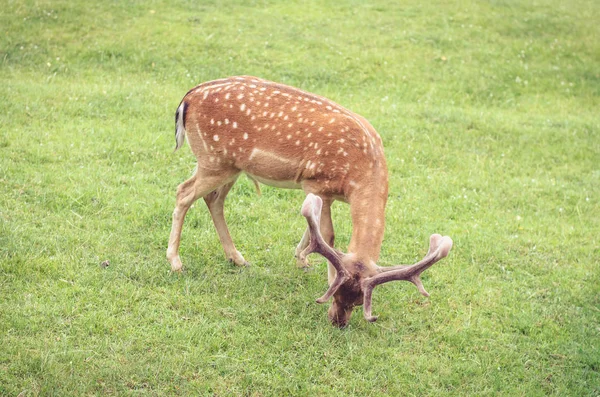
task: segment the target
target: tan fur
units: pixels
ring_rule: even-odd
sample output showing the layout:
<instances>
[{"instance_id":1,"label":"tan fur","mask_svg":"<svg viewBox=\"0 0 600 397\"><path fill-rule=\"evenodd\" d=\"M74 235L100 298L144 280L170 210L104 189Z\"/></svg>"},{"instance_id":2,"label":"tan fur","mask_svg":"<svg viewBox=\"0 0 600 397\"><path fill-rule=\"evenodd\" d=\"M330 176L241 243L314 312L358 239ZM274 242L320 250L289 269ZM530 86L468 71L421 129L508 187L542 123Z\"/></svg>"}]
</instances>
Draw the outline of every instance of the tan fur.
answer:
<instances>
[{"instance_id":1,"label":"tan fur","mask_svg":"<svg viewBox=\"0 0 600 397\"><path fill-rule=\"evenodd\" d=\"M244 171L253 180L280 187L296 187L319 196L329 204L336 199L350 203L353 225L350 250L366 263L377 261L383 237L385 204L387 199L388 179L381 138L366 119L325 98L288 86L249 76L239 76L203 83L188 92L177 109L185 109L183 123L188 142L198 161L198 168L188 193L195 199L203 197ZM178 270L181 264L177 254L180 229L175 227L168 255L174 270ZM236 250L227 232L223 231L224 248L229 258L239 265L247 263ZM329 239L333 241L333 227L326 231ZM217 222L226 230L224 222ZM218 181L218 175L223 175L222 181Z\"/></svg>"}]
</instances>

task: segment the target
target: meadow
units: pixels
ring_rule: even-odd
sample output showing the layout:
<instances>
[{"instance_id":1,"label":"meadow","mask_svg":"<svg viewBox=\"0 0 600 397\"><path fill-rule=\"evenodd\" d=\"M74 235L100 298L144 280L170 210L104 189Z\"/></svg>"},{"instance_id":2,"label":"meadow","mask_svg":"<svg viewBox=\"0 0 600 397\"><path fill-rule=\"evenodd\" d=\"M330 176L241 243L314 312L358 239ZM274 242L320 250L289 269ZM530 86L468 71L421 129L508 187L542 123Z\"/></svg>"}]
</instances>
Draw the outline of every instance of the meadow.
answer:
<instances>
[{"instance_id":1,"label":"meadow","mask_svg":"<svg viewBox=\"0 0 600 397\"><path fill-rule=\"evenodd\" d=\"M600 75L600 3L590 0L401 1L224 1L154 0L148 1L0 0L0 396L156 395L275 396L521 395L600 396ZM165 255L177 185L188 178L196 164L188 146L174 153L174 111L187 90L204 81L240 74L255 75L323 95L366 117L381 134L391 175L381 266L415 262L425 254L430 233L451 235L455 245L449 256L422 275L431 298L423 298L411 284L398 282L379 287L373 296L377 323L366 323L359 307L345 330L329 325L326 306L313 302L326 288L326 265L321 257L311 255L312 271L297 270L293 253L307 223L300 214L303 192L265 187L258 197L251 181L242 176L228 197L225 212L236 246L253 265L242 269L227 262L202 199L187 214L180 251L186 272L172 275ZM347 204L333 205L337 247L345 250L352 232Z\"/></svg>"}]
</instances>

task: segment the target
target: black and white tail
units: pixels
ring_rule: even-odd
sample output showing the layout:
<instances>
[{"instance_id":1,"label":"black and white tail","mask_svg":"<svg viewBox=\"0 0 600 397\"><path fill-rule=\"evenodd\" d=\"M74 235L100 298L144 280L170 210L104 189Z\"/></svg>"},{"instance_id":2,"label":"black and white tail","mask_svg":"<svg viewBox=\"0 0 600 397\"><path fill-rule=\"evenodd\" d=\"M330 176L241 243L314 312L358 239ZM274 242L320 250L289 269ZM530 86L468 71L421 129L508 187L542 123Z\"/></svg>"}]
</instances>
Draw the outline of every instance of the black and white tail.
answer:
<instances>
[{"instance_id":1,"label":"black and white tail","mask_svg":"<svg viewBox=\"0 0 600 397\"><path fill-rule=\"evenodd\" d=\"M176 112L175 118L176 124L175 135L176 145L175 150L179 149L183 144L185 140L186 131L185 130L185 114L187 105L183 101L178 108Z\"/></svg>"}]
</instances>

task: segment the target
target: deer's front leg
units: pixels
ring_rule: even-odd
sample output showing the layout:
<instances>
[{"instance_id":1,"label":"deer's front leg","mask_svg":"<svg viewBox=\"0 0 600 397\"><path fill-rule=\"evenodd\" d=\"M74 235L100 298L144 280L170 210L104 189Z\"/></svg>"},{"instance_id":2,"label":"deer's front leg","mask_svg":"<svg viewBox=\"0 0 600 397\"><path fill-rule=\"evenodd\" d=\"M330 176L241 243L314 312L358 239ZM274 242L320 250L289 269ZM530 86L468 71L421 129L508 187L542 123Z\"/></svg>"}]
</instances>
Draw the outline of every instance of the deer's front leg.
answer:
<instances>
[{"instance_id":1,"label":"deer's front leg","mask_svg":"<svg viewBox=\"0 0 600 397\"><path fill-rule=\"evenodd\" d=\"M297 246L295 252L295 256L297 263L298 268L306 268L311 267L306 257L302 255L302 253L309 243L310 237L310 233L308 227L304 233L301 240Z\"/></svg>"},{"instance_id":2,"label":"deer's front leg","mask_svg":"<svg viewBox=\"0 0 600 397\"><path fill-rule=\"evenodd\" d=\"M228 229L224 216L224 201L229 191L235 182L235 180L222 186L204 197L204 199L209 209L211 216L219 237L221 243L225 252L227 259L239 266L248 266L249 264L235 247Z\"/></svg>"}]
</instances>

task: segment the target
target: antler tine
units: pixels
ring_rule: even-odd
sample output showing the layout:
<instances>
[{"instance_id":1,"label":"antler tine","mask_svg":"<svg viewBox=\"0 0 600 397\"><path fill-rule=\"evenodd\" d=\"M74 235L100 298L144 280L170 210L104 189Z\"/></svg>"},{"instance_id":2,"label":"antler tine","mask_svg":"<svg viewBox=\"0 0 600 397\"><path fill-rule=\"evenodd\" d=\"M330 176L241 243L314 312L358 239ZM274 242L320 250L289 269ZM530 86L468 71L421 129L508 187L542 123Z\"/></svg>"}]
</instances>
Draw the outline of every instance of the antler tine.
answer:
<instances>
[{"instance_id":1,"label":"antler tine","mask_svg":"<svg viewBox=\"0 0 600 397\"><path fill-rule=\"evenodd\" d=\"M438 234L434 234L430 236L430 244L429 249L424 259L428 257L433 251L437 250L441 242L443 237ZM396 266L383 267L379 267L379 273L394 271L395 270L404 269L413 265L394 265Z\"/></svg>"},{"instance_id":2,"label":"antler tine","mask_svg":"<svg viewBox=\"0 0 600 397\"><path fill-rule=\"evenodd\" d=\"M309 254L315 252L322 255L333 265L336 270L336 277L327 290L324 295L317 299L317 303L323 303L327 301L347 279L348 276L341 262L341 254L329 246L324 240L320 232L319 225L320 217L322 206L322 199L314 194L309 193L304 201L301 212L304 217L306 217L308 223L310 239L309 245L302 251L301 256L305 257Z\"/></svg>"},{"instance_id":3,"label":"antler tine","mask_svg":"<svg viewBox=\"0 0 600 397\"><path fill-rule=\"evenodd\" d=\"M367 321L371 322L375 322L378 318L378 316L372 316L372 294L373 288L377 285L374 285L371 279L366 279L362 281L362 287L364 296L363 297L363 309L364 317Z\"/></svg>"},{"instance_id":4,"label":"antler tine","mask_svg":"<svg viewBox=\"0 0 600 397\"><path fill-rule=\"evenodd\" d=\"M377 317L371 315L372 299L372 291L376 286L390 281L401 280L412 282L418 288L419 292L425 296L430 296L424 288L420 277L421 273L438 261L446 257L452 248L453 242L450 237L437 234L433 234L430 238L430 247L427 254L422 260L415 264L411 265L402 265L379 269L380 273L362 281L364 297L363 303L364 307L364 316L366 320L371 322L376 321Z\"/></svg>"}]
</instances>

